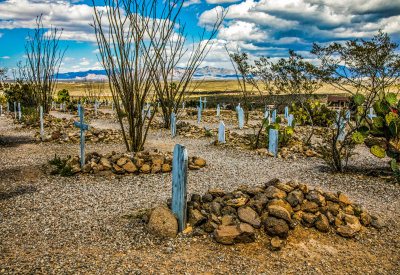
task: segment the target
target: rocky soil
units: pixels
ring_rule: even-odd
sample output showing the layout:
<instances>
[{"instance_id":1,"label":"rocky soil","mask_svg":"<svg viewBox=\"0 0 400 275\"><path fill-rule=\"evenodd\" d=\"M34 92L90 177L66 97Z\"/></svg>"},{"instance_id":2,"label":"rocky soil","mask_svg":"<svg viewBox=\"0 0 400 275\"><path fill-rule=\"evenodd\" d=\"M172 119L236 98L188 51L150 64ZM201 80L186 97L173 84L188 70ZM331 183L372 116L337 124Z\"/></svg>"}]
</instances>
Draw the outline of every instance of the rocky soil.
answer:
<instances>
[{"instance_id":1,"label":"rocky soil","mask_svg":"<svg viewBox=\"0 0 400 275\"><path fill-rule=\"evenodd\" d=\"M171 240L156 237L149 233L142 219L144 210L166 202L171 195L171 173L139 175L135 177L111 174L102 176L78 175L68 178L44 174L42 166L56 154L62 156L79 155L80 149L79 144L34 143L34 131L13 124L11 120L0 117L0 273L10 274L23 273L95 273L118 274L124 273L145 274L195 273L202 274L400 274L400 188L379 176L387 170L387 159L379 160L370 154L367 147L357 147L357 155L350 160L350 165L356 173L332 174L320 158L288 159L277 159L235 148L227 148L213 145L214 137L197 139L178 136L172 139L168 130L150 132L146 150L172 151L176 143L185 144L190 156L197 156L207 160L207 166L199 170L190 170L188 178L189 199L193 193L204 195L209 189L218 189L230 192L243 185L251 187L263 186L273 178L281 178L284 182L292 180L332 193L343 192L350 200L355 201L369 214L377 217L386 225L379 231L372 226L352 239L343 238L334 232L322 233L314 227L297 226L291 231L281 251L270 251L271 240L261 231L255 235L255 242L247 244L221 245L207 235L191 233L179 235ZM109 144L86 144L87 152L100 152L104 154L124 151L124 144L116 142Z\"/></svg>"}]
</instances>

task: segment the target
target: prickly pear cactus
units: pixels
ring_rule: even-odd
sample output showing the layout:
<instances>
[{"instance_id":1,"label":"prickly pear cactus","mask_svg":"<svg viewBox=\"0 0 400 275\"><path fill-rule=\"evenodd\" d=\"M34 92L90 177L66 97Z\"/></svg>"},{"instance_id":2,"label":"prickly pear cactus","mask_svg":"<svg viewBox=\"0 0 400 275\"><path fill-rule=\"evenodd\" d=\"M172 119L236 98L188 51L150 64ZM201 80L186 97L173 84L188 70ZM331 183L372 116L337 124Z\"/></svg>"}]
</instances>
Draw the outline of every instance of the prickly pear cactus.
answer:
<instances>
[{"instance_id":1,"label":"prickly pear cactus","mask_svg":"<svg viewBox=\"0 0 400 275\"><path fill-rule=\"evenodd\" d=\"M370 150L372 154L379 158L384 158L386 155L385 149L379 146L379 145L376 145L372 146Z\"/></svg>"}]
</instances>

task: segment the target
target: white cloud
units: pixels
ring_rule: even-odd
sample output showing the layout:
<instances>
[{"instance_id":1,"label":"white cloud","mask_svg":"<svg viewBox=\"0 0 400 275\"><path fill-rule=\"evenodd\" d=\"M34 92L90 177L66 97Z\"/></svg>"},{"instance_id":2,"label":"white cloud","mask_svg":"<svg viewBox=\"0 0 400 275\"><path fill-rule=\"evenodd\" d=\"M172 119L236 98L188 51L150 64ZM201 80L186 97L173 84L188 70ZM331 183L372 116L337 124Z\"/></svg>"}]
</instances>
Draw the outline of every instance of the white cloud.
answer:
<instances>
[{"instance_id":1,"label":"white cloud","mask_svg":"<svg viewBox=\"0 0 400 275\"><path fill-rule=\"evenodd\" d=\"M96 49L91 52L93 53L99 53L100 52L99 49Z\"/></svg>"},{"instance_id":2,"label":"white cloud","mask_svg":"<svg viewBox=\"0 0 400 275\"><path fill-rule=\"evenodd\" d=\"M10 57L8 56L4 56L0 57L0 59L10 59Z\"/></svg>"},{"instance_id":3,"label":"white cloud","mask_svg":"<svg viewBox=\"0 0 400 275\"><path fill-rule=\"evenodd\" d=\"M201 0L187 0L186 2L185 0L182 6L184 7L187 7L194 4L200 4L201 2Z\"/></svg>"},{"instance_id":4,"label":"white cloud","mask_svg":"<svg viewBox=\"0 0 400 275\"><path fill-rule=\"evenodd\" d=\"M85 58L81 58L80 61L82 61L78 64L81 66L86 66L90 65L90 64L89 60Z\"/></svg>"},{"instance_id":5,"label":"white cloud","mask_svg":"<svg viewBox=\"0 0 400 275\"><path fill-rule=\"evenodd\" d=\"M206 0L207 3L212 4L216 4L231 3L238 2L241 0Z\"/></svg>"}]
</instances>

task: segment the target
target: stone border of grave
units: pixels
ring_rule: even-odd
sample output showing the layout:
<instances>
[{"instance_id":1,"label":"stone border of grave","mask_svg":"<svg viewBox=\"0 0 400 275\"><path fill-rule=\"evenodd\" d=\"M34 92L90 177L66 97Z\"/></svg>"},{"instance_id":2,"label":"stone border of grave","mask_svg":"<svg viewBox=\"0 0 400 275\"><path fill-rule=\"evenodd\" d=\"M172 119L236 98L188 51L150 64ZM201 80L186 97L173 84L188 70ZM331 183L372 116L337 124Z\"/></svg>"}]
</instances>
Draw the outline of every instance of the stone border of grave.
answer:
<instances>
[{"instance_id":1,"label":"stone border of grave","mask_svg":"<svg viewBox=\"0 0 400 275\"><path fill-rule=\"evenodd\" d=\"M81 169L81 160L79 156L72 157L66 162L66 166L71 166L73 174L81 173L84 174L104 174L111 173L121 175L154 174L159 173L167 173L172 171L172 153L170 152L162 153L157 150L148 150L135 153L118 153L114 152L103 155L96 152L85 153L85 163ZM203 158L195 157L190 157L188 163L189 170L198 170L206 166L206 162Z\"/></svg>"},{"instance_id":2,"label":"stone border of grave","mask_svg":"<svg viewBox=\"0 0 400 275\"><path fill-rule=\"evenodd\" d=\"M319 189L311 189L305 184L301 184L292 181L284 183L278 179L274 179L261 186L253 187L242 186L232 192L213 189L202 195L192 194L190 199L187 203L187 209L188 225L184 233L203 235L209 234L216 242L227 245L238 243L250 243L255 241L257 236L262 236L258 230L262 230L270 237L269 244L271 250L278 250L287 242L287 238L295 227L300 226L308 228L314 228L322 233L335 232L341 237L352 238L372 227L379 230L384 227L383 223L377 218L368 214L366 210L352 201L343 193L333 193L325 192ZM143 218L150 232L159 237L175 237L179 231L173 226L169 227L165 225L173 225L175 217L170 211L170 201L164 206L158 206L149 211Z\"/></svg>"}]
</instances>

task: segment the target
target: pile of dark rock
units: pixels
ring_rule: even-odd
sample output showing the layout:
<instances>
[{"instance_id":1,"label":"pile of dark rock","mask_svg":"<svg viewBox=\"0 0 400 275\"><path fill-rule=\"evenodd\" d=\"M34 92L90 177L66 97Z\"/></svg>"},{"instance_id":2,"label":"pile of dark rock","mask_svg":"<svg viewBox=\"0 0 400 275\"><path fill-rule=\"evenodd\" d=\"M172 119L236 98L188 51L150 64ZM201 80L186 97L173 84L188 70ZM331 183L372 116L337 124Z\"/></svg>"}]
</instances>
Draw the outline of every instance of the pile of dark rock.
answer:
<instances>
[{"instance_id":1,"label":"pile of dark rock","mask_svg":"<svg viewBox=\"0 0 400 275\"><path fill-rule=\"evenodd\" d=\"M119 154L114 152L104 155L102 155L96 152L92 152L85 155L85 164L81 170L81 164L80 157L76 156L69 159L66 164L67 165L71 166L73 173L91 173L93 174L109 172L120 175L125 174L147 174L166 173L172 171L172 160L173 156L171 152L162 153L157 150L155 151L144 151L133 153L129 153ZM204 159L196 157L190 157L188 161L190 170L198 170L206 165L206 161Z\"/></svg>"},{"instance_id":2,"label":"pile of dark rock","mask_svg":"<svg viewBox=\"0 0 400 275\"><path fill-rule=\"evenodd\" d=\"M279 179L274 179L262 186L250 188L246 186L241 187L234 191L229 193L222 190L210 190L202 196L193 193L188 204L188 226L198 233L209 234L214 237L217 242L224 244L247 243L255 241L257 230L262 230L271 237L270 246L272 250L280 249L290 233L296 226L313 227L322 233L335 232L342 237L351 238L364 231L370 226L380 229L384 225L375 217L370 215L359 205L350 200L345 194L324 192L318 189L310 189L307 185L293 182L282 183ZM149 228L154 232L155 225L149 223ZM153 215L150 215L150 222Z\"/></svg>"}]
</instances>

